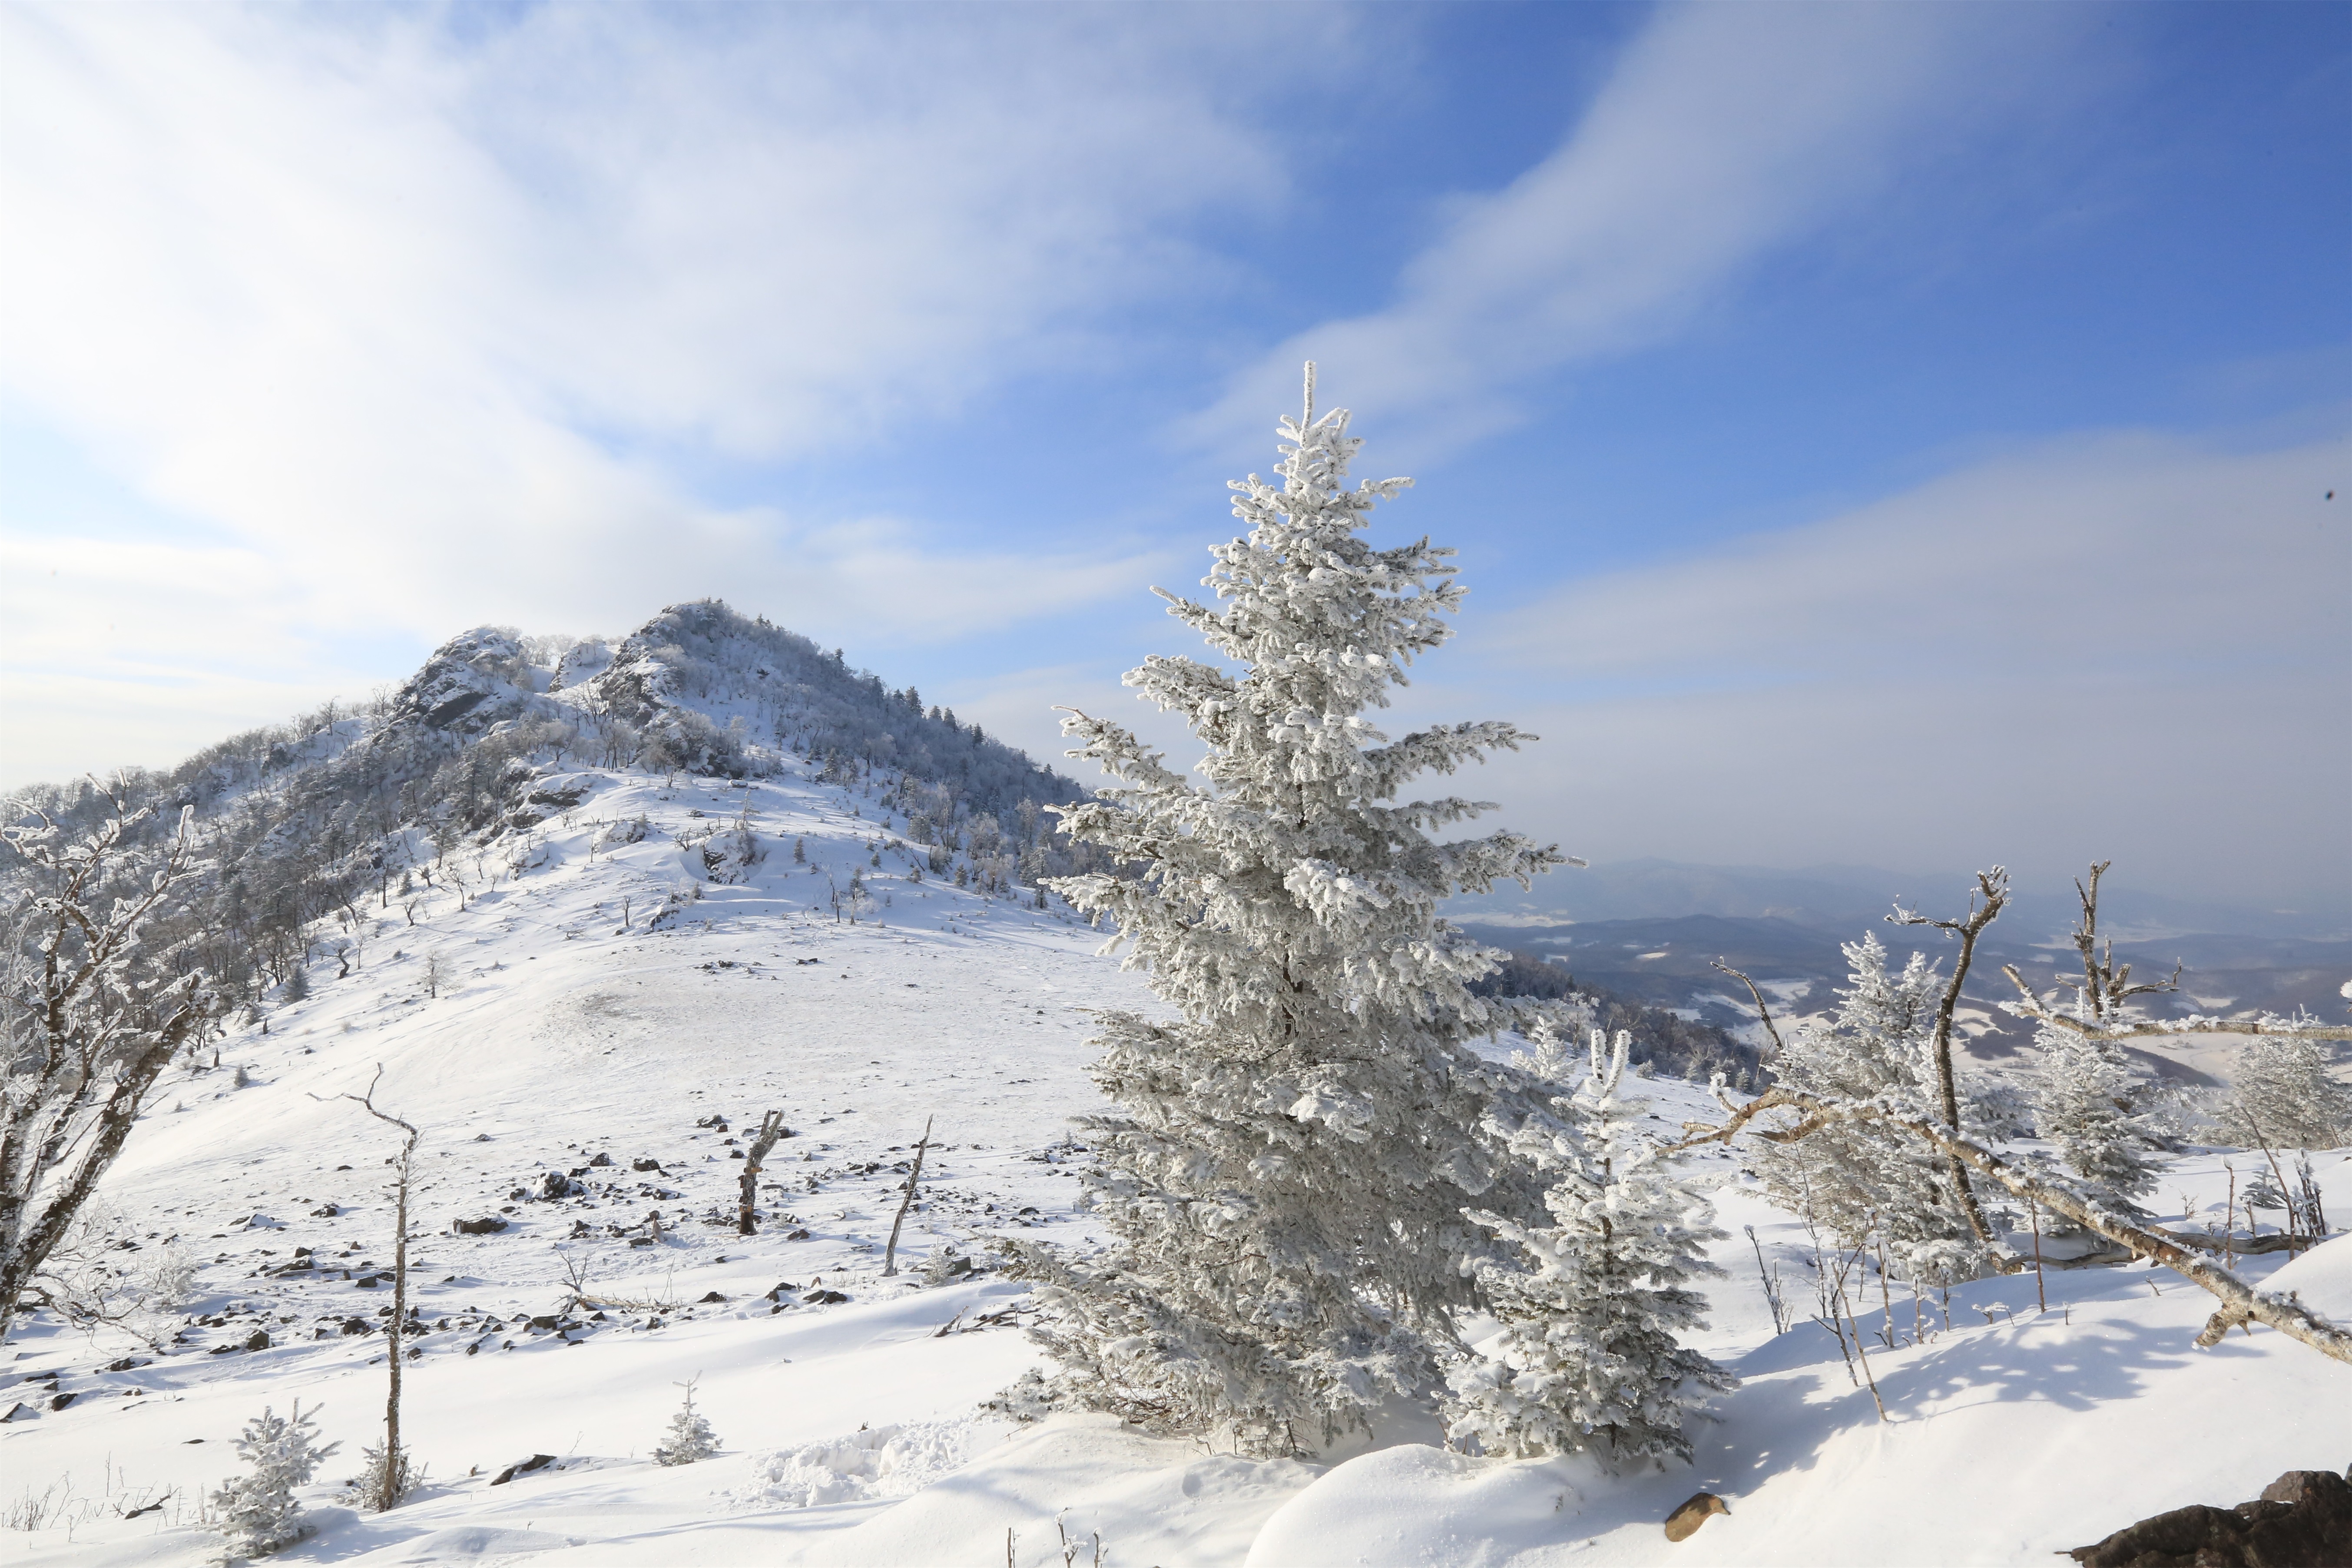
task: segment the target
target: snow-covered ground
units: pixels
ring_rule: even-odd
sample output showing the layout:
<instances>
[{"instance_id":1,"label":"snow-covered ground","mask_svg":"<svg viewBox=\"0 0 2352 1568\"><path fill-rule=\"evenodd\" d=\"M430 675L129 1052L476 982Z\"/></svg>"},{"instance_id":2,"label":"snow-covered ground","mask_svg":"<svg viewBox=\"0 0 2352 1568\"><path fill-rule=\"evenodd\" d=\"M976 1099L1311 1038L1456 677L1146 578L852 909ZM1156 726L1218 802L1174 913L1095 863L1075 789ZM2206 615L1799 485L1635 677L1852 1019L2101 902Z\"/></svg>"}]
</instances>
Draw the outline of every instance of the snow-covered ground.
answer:
<instances>
[{"instance_id":1,"label":"snow-covered ground","mask_svg":"<svg viewBox=\"0 0 2352 1568\"><path fill-rule=\"evenodd\" d=\"M1945 1303L1872 1294L1861 1325L1888 1422L1816 1324L1801 1232L1714 1156L1725 1240L1706 1348L1744 1379L1699 1428L1695 1467L1614 1479L1580 1461L1515 1463L1449 1456L1412 1422L1326 1464L1252 1461L1075 1416L1019 1429L975 1413L1035 1357L1019 1329L1020 1289L986 1273L927 1283L924 1264L1017 1227L1085 1246L1066 1118L1092 1104L1085 1008L1153 1005L1082 925L908 873L873 800L793 775L740 785L586 772L550 782L584 793L493 889L481 886L516 847L455 855L474 891L421 889L415 927L394 900L357 970L225 1041L220 1068L168 1084L108 1184L144 1250L177 1237L206 1263L179 1346L166 1357L35 1321L0 1356L0 1459L12 1562L186 1564L218 1558L218 1539L194 1527L201 1496L236 1468L230 1441L262 1405L316 1405L343 1477L382 1421L391 1136L347 1100L383 1067L378 1100L422 1127L413 1267L425 1333L407 1382L406 1438L431 1474L417 1500L385 1516L356 1511L316 1488L317 1533L284 1559L368 1563L999 1564L1079 1562L1149 1564L1650 1563L1966 1563L2037 1561L2180 1503L2242 1501L2287 1468L2340 1468L2352 1455L2352 1370L2265 1331L2194 1350L2210 1300L2160 1269L2050 1270L2043 1311L2031 1275L1968 1286ZM770 1107L793 1131L768 1159L761 1235L735 1234L736 1152ZM649 1456L689 1378L725 1448L704 1464L662 1468ZM2352 1318L2352 1237L2287 1267L2308 1302ZM720 885L688 838L745 815L764 858ZM936 1141L891 1279L880 1273L904 1163L929 1118ZM2181 1160L2159 1204L2175 1221L2221 1195L2222 1154ZM1669 1547L1658 1521L1698 1489L1727 1498L1732 1512ZM1800 1321L1775 1335L1747 1226L1784 1276ZM2352 1163L2340 1152L2315 1162L2336 1214L2352 1213ZM1691 1085L1653 1084L1667 1121L1705 1111ZM832 911L856 868L875 900L853 925ZM593 1297L657 1306L564 1310L574 1273ZM642 812L654 830L638 843L591 846ZM502 1233L455 1236L452 1222L496 1216ZM451 976L425 995L426 954ZM544 1198L550 1173L583 1190ZM534 1454L553 1462L497 1483Z\"/></svg>"}]
</instances>

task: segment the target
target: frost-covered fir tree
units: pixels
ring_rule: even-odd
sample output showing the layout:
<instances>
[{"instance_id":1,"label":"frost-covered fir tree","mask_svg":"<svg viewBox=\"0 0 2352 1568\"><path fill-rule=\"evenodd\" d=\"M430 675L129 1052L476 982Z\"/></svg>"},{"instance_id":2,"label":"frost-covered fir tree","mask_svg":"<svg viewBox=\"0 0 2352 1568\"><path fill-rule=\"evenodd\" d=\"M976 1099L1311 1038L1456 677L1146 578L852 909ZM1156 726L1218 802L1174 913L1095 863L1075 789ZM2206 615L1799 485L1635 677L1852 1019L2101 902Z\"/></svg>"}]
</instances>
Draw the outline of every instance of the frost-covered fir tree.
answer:
<instances>
[{"instance_id":1,"label":"frost-covered fir tree","mask_svg":"<svg viewBox=\"0 0 2352 1568\"><path fill-rule=\"evenodd\" d=\"M2053 1145L2086 1198L2135 1222L2149 1216L2135 1199L2157 1187L2165 1152L2176 1146L2167 1117L2151 1106L2152 1085L2134 1068L2117 1043L2045 1025L2036 1034L2042 1058L2032 1095L2035 1131Z\"/></svg>"},{"instance_id":2,"label":"frost-covered fir tree","mask_svg":"<svg viewBox=\"0 0 2352 1568\"><path fill-rule=\"evenodd\" d=\"M1359 1426L1390 1395L1433 1399L1455 1310L1484 1304L1471 1259L1498 1248L1464 1213L1475 1205L1519 1220L1539 1216L1541 1183L1480 1127L1507 1075L1467 1051L1465 1039L1520 1019L1465 989L1500 959L1437 918L1441 899L1544 872L1562 857L1515 832L1445 843L1432 835L1486 809L1463 798L1400 802L1402 786L1529 738L1502 721L1439 726L1390 742L1363 717L1405 680L1405 665L1445 641L1464 591L1427 540L1380 550L1358 537L1372 507L1409 483L1399 479L1348 487L1348 412L1314 416L1311 365L1305 416L1282 420L1278 482L1237 481L1234 510L1249 532L1213 550L1215 606L1161 595L1231 667L1154 656L1125 681L1185 719L1207 750L1192 783L1119 725L1074 713L1065 729L1116 783L1096 800L1055 809L1076 841L1099 847L1134 874L1066 877L1048 884L1078 909L1116 925L1118 945L1176 1016L1102 1015L1096 1079L1117 1109L1087 1121L1099 1158L1088 1197L1115 1242L1099 1261L1073 1262L1033 1246L1009 1248L1040 1286L1056 1371L1007 1396L1014 1409L1085 1405L1255 1453L1292 1452Z\"/></svg>"},{"instance_id":3,"label":"frost-covered fir tree","mask_svg":"<svg viewBox=\"0 0 2352 1568\"><path fill-rule=\"evenodd\" d=\"M667 1467L688 1465L711 1458L719 1451L719 1438L707 1419L694 1408L695 1379L683 1383L684 1398L681 1409L674 1414L665 1441L655 1447L654 1457L657 1464Z\"/></svg>"},{"instance_id":4,"label":"frost-covered fir tree","mask_svg":"<svg viewBox=\"0 0 2352 1568\"><path fill-rule=\"evenodd\" d=\"M315 1423L317 1406L306 1414L297 1401L290 1417L279 1417L267 1406L263 1415L249 1422L234 1447L252 1473L226 1480L209 1499L217 1514L216 1524L233 1555L257 1556L276 1551L300 1540L309 1531L294 1490L310 1482L320 1464L337 1450L339 1443L319 1444Z\"/></svg>"},{"instance_id":5,"label":"frost-covered fir tree","mask_svg":"<svg viewBox=\"0 0 2352 1568\"><path fill-rule=\"evenodd\" d=\"M1517 1260L1480 1266L1504 1332L1483 1354L1456 1363L1446 1412L1450 1439L1486 1453L1522 1456L1589 1450L1611 1464L1689 1458L1685 1416L1689 1404L1737 1381L1678 1338L1701 1323L1705 1301L1686 1286L1694 1277L1723 1273L1702 1255L1705 1241L1719 1238L1709 1207L1638 1131L1644 1101L1620 1096L1631 1035L1593 1029L1585 1079L1565 1101L1561 1124L1523 1123L1512 1142L1550 1178L1548 1223L1528 1225L1479 1210L1473 1216L1518 1250ZM1531 1070L1559 1078L1566 1053L1548 1028L1539 1028Z\"/></svg>"},{"instance_id":6,"label":"frost-covered fir tree","mask_svg":"<svg viewBox=\"0 0 2352 1568\"><path fill-rule=\"evenodd\" d=\"M2328 1149L2352 1143L2352 1089L2333 1079L2326 1048L2316 1040L2289 1037L2258 1037L2240 1053L2233 1066L2232 1085L2221 1108L2221 1125L2231 1140L2245 1147Z\"/></svg>"},{"instance_id":7,"label":"frost-covered fir tree","mask_svg":"<svg viewBox=\"0 0 2352 1568\"><path fill-rule=\"evenodd\" d=\"M1948 1165L1923 1142L1877 1121L1832 1123L1795 1142L1764 1144L1756 1151L1757 1167L1770 1197L1782 1207L1809 1215L1850 1247L1875 1233L1907 1276L1937 1282L1973 1278L1987 1259L1952 1184ZM1873 934L1843 946L1850 975L1827 1021L1791 1031L1774 1072L1781 1088L1827 1099L1880 1101L1903 1115L1931 1122L1943 1121L1932 1037L1941 984L1936 965L1916 952L1899 973L1888 973L1886 951ZM1963 1098L1962 1131L1972 1138L1984 1135Z\"/></svg>"}]
</instances>

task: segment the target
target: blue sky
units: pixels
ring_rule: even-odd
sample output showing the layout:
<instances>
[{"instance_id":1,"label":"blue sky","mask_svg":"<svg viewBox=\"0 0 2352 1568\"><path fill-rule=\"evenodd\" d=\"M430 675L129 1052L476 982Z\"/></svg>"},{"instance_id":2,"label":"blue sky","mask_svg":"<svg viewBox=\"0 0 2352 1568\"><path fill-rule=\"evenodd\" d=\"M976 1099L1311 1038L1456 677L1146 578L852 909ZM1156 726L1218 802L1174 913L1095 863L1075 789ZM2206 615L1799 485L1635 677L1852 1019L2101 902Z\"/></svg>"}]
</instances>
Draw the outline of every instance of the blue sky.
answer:
<instances>
[{"instance_id":1,"label":"blue sky","mask_svg":"<svg viewBox=\"0 0 2352 1568\"><path fill-rule=\"evenodd\" d=\"M226 731L395 679L464 626L619 633L669 600L714 594L804 630L1045 753L1055 700L1124 710L1118 672L1178 640L1145 588L1190 586L1228 521L1223 480L1274 461L1271 426L1310 354L1367 440L1366 470L1418 479L1381 526L1458 545L1471 608L1399 716L1514 716L1548 739L1477 779L1515 821L1592 858L1950 868L2004 859L2035 879L2113 855L2118 881L2347 918L2352 883L2352 547L2345 416L2352 405L2352 6L1754 5L47 8L0 9L0 616L1 784L176 757Z\"/></svg>"}]
</instances>

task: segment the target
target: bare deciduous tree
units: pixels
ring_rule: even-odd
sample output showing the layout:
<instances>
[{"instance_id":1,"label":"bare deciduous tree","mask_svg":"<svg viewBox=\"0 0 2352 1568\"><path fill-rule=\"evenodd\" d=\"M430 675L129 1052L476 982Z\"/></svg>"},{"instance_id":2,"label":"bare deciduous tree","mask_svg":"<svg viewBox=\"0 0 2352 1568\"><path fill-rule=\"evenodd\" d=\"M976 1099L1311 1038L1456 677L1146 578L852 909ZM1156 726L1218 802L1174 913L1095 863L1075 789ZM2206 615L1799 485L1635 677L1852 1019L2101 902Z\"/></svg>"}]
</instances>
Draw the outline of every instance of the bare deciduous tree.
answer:
<instances>
[{"instance_id":1,"label":"bare deciduous tree","mask_svg":"<svg viewBox=\"0 0 2352 1568\"><path fill-rule=\"evenodd\" d=\"M124 1143L156 1080L181 1046L194 1041L214 1010L214 998L195 971L172 976L143 934L145 923L195 867L191 809L183 809L175 835L158 850L141 850L132 839L148 811L130 811L116 792L107 791L113 815L79 837L45 817L38 826L8 827L0 836L48 886L35 898L7 996L6 1053L0 1087L0 1340L5 1340L22 1292L59 1242Z\"/></svg>"}]
</instances>

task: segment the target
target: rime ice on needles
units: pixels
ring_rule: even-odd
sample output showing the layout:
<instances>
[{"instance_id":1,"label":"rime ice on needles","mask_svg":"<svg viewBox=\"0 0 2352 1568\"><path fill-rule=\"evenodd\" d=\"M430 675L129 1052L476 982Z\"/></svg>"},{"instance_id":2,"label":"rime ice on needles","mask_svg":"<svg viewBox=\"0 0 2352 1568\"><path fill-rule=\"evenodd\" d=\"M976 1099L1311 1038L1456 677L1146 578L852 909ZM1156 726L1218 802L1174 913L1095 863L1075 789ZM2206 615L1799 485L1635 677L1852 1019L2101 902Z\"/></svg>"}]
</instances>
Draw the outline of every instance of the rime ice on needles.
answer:
<instances>
[{"instance_id":1,"label":"rime ice on needles","mask_svg":"<svg viewBox=\"0 0 2352 1568\"><path fill-rule=\"evenodd\" d=\"M1507 722L1442 725L1391 742L1367 721L1413 659L1443 644L1464 595L1443 551L1423 541L1381 551L1358 537L1370 510L1409 482L1344 483L1357 442L1345 410L1313 416L1311 371L1307 415L1283 420L1279 483L1236 481L1234 510L1249 532L1212 550L1214 606L1169 595L1171 613L1241 672L1183 658L1150 658L1126 682L1184 718L1206 748L1195 785L1119 725L1074 712L1064 729L1114 781L1098 799L1057 809L1071 835L1142 874L1065 877L1052 885L1080 910L1116 925L1125 956L1180 1016L1103 1016L1097 1080L1118 1109L1089 1122L1102 1161L1088 1194L1116 1242L1099 1267L1013 1247L1042 1289L1058 1372L1011 1395L1014 1406L1076 1404L1111 1410L1154 1429L1205 1431L1244 1450L1283 1453L1361 1425L1389 1394L1429 1398L1455 1310L1482 1304L1465 1259L1497 1250L1462 1212L1475 1201L1524 1218L1539 1213L1540 1183L1479 1129L1502 1075L1464 1048L1466 1037L1523 1020L1465 989L1499 958L1437 919L1439 900L1546 871L1563 857L1514 832L1448 842L1432 836L1488 808L1459 796L1400 803L1400 787L1529 739Z\"/></svg>"},{"instance_id":2,"label":"rime ice on needles","mask_svg":"<svg viewBox=\"0 0 2352 1568\"><path fill-rule=\"evenodd\" d=\"M695 1409L693 1396L697 1380L690 1379L680 1385L684 1390L683 1406L673 1415L666 1441L656 1447L653 1456L659 1466L670 1467L692 1464L710 1458L719 1451L719 1439L707 1419Z\"/></svg>"},{"instance_id":3,"label":"rime ice on needles","mask_svg":"<svg viewBox=\"0 0 2352 1568\"><path fill-rule=\"evenodd\" d=\"M1984 1266L1984 1253L1952 1188L1948 1163L1923 1142L1879 1121L1843 1121L1795 1142L1760 1145L1756 1166L1776 1205L1818 1220L1849 1247L1875 1233L1907 1275L1939 1282L1971 1278ZM1941 982L1935 964L1915 952L1899 973L1888 973L1885 948L1872 935L1844 946L1850 979L1826 1021L1792 1031L1775 1071L1780 1087L1798 1093L1829 1099L1876 1102L1906 1117L1941 1123L1932 1036ZM1981 1135L1970 1116L1975 1104L1963 1097L1963 1135Z\"/></svg>"},{"instance_id":4,"label":"rime ice on needles","mask_svg":"<svg viewBox=\"0 0 2352 1568\"><path fill-rule=\"evenodd\" d=\"M249 1422L235 1445L238 1457L250 1467L250 1475L228 1479L209 1500L219 1514L217 1526L234 1555L262 1555L292 1543L309 1532L294 1490L310 1482L319 1465L336 1451L340 1444L319 1445L315 1426L316 1408L305 1413L297 1401L290 1417L278 1417L267 1406L263 1415Z\"/></svg>"},{"instance_id":5,"label":"rime ice on needles","mask_svg":"<svg viewBox=\"0 0 2352 1568\"><path fill-rule=\"evenodd\" d=\"M1488 1353L1455 1364L1447 1410L1449 1438L1487 1453L1523 1456L1584 1450L1614 1464L1689 1458L1683 1423L1689 1404L1736 1381L1677 1337L1700 1324L1705 1302L1686 1286L1693 1277L1723 1273L1704 1258L1704 1243L1719 1237L1708 1206L1636 1130L1644 1101L1619 1097L1631 1036L1591 1032L1588 1071L1563 1106L1564 1125L1523 1127L1515 1144L1549 1177L1549 1223L1529 1226L1480 1210L1472 1216L1518 1248L1518 1259L1481 1266L1505 1332ZM1531 1070L1564 1080L1567 1054L1551 1030L1538 1027Z\"/></svg>"},{"instance_id":6,"label":"rime ice on needles","mask_svg":"<svg viewBox=\"0 0 2352 1568\"><path fill-rule=\"evenodd\" d=\"M2220 1109L2222 1125L2232 1141L2248 1147L2321 1149L2338 1147L2352 1140L2352 1091L2331 1078L2328 1057L2316 1040L2289 1037L2255 1038L2242 1050L2232 1067L2233 1087Z\"/></svg>"},{"instance_id":7,"label":"rime ice on needles","mask_svg":"<svg viewBox=\"0 0 2352 1568\"><path fill-rule=\"evenodd\" d=\"M2137 1222L2150 1216L2135 1200L2156 1187L2164 1152L2177 1145L2165 1117L2148 1109L2152 1085L2132 1068L2117 1043L2045 1025L2036 1032L2041 1062L2033 1096L2035 1131L2053 1144L2089 1200Z\"/></svg>"}]
</instances>

